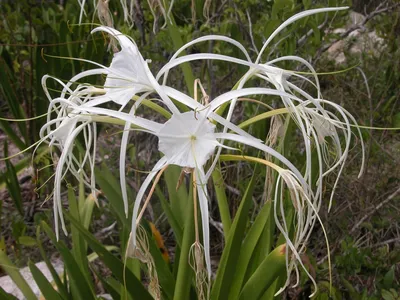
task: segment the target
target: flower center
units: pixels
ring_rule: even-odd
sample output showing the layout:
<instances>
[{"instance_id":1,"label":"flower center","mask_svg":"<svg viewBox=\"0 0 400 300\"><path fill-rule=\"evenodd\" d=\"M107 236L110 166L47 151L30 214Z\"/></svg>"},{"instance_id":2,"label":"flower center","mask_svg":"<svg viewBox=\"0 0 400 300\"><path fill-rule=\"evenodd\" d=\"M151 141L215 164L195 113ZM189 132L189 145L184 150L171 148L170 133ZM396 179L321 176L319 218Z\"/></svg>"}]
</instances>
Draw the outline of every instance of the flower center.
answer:
<instances>
[{"instance_id":1,"label":"flower center","mask_svg":"<svg viewBox=\"0 0 400 300\"><path fill-rule=\"evenodd\" d=\"M205 114L197 112L189 111L178 115L174 114L164 125L158 133L159 141L159 151L165 155L169 164L174 164L183 167L193 168L203 166L213 153L218 143L214 135L215 126L208 120Z\"/></svg>"}]
</instances>

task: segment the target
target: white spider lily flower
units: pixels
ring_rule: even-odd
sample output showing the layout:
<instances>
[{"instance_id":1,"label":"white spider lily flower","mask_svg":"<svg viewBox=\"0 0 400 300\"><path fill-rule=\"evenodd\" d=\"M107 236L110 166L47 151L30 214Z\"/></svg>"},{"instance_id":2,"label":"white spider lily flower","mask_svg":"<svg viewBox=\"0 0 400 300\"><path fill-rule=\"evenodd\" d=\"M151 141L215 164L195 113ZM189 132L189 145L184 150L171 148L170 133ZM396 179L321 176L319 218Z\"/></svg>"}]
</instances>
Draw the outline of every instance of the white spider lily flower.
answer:
<instances>
[{"instance_id":1,"label":"white spider lily flower","mask_svg":"<svg viewBox=\"0 0 400 300\"><path fill-rule=\"evenodd\" d=\"M111 101L121 105L120 111L124 108L135 95L143 93L139 100L131 107L130 115L134 115L136 110L144 99L152 92L156 92L172 113L178 114L179 112L177 108L165 94L150 70L147 63L143 58L133 40L114 29L106 26L100 26L91 31L92 34L100 31L107 33L118 41L121 47L121 51L115 53L109 68L100 64L92 61L80 58L73 59L93 64L100 68L84 71L73 77L64 87L61 97L65 96L66 92L72 84L88 76L106 74L106 79L102 94L89 101L91 102L86 105L92 107L91 113L96 113L95 107L103 103ZM121 142L120 159L120 182L126 216L128 213L128 205L125 174L126 158L126 151L128 143L129 133L129 129L133 123L128 122L127 120Z\"/></svg>"},{"instance_id":2,"label":"white spider lily flower","mask_svg":"<svg viewBox=\"0 0 400 300\"><path fill-rule=\"evenodd\" d=\"M63 231L66 233L66 229L62 212L61 199L61 182L69 170L78 180L82 178L84 183L89 187L94 195L96 191L94 174L93 170L95 161L96 145L97 135L96 124L91 121L91 117L86 115L84 111L76 110L75 107L85 107L95 95L102 94L103 90L90 86L86 86L80 85L74 90L69 89L66 85L59 81L66 90L63 94L69 93L69 98L58 98L52 99L46 87L46 80L51 76L44 76L42 80L42 84L50 103L48 110L47 123L41 128L40 133L41 142L46 142L51 146L57 147L61 153L57 163L54 181L54 190L53 194L54 200L53 205L57 238L59 237L59 219L60 219ZM74 140L83 131L85 156L80 160L75 157L72 151ZM90 165L91 174L89 176L84 169L86 162ZM51 119L53 111L56 113L56 118Z\"/></svg>"},{"instance_id":3,"label":"white spider lily flower","mask_svg":"<svg viewBox=\"0 0 400 300\"><path fill-rule=\"evenodd\" d=\"M164 125L158 134L159 138L159 143L158 147L160 152L162 152L169 161L169 164L172 164L188 168L194 168L198 166L203 166L213 153L215 149L219 144L214 134L215 126L209 121L207 119L205 114L201 113L191 112L186 112L178 116L174 114Z\"/></svg>"},{"instance_id":4,"label":"white spider lily flower","mask_svg":"<svg viewBox=\"0 0 400 300\"><path fill-rule=\"evenodd\" d=\"M105 95L96 98L96 105L109 101L112 101L124 107L135 95L147 92L156 92L168 103L169 99L165 98L157 82L151 72L148 66L148 61L144 60L133 40L116 30L106 26L99 26L91 31L91 34L101 31L107 33L118 41L121 47L121 51L115 53L109 67L96 62L81 58L69 58L71 59L81 61L98 66L100 68L83 71L72 78L66 86L67 88L79 80L85 77L95 75L106 75L106 80L103 87L105 91ZM176 107L174 105L172 109Z\"/></svg>"},{"instance_id":5,"label":"white spider lily flower","mask_svg":"<svg viewBox=\"0 0 400 300\"><path fill-rule=\"evenodd\" d=\"M108 33L112 36L117 39L121 47L121 51L114 54L113 59L109 68L103 66L102 73L107 74L105 85L104 83L105 95L96 100L106 99L104 101L113 101L121 105L121 109L125 107L134 96L140 93L144 93L137 102L133 104L130 110L130 115L134 115L143 100L152 92L158 93L164 103L170 110L173 114L178 115L179 111L169 98L165 94L150 70L147 63L143 58L133 40L114 29L106 26L101 26L91 31L94 33L100 31ZM120 174L120 183L125 212L128 216L128 202L125 173L126 175L126 154L129 136L129 129L132 124L128 121L125 125L121 141L120 158L119 168Z\"/></svg>"},{"instance_id":6,"label":"white spider lily flower","mask_svg":"<svg viewBox=\"0 0 400 300\"><path fill-rule=\"evenodd\" d=\"M140 188L135 200L132 218L131 243L131 250L136 248L136 238L137 218L142 199L151 182L158 172L167 165L174 164L186 168L192 168L196 175L197 192L199 196L199 203L202 221L204 253L208 275L211 276L210 243L208 216L208 206L207 177L204 169L206 163L215 152L216 148L226 148L232 150L237 150L223 145L220 141L227 140L249 146L268 153L277 159L290 170L306 194L312 197L312 193L300 172L291 162L273 149L267 146L260 140L253 137L214 112L219 106L229 101L233 98L256 93L272 94L281 92L269 89L252 88L228 92L214 99L209 106L204 106L188 96L170 87L163 86L164 92L168 95L191 108L189 112L173 114L170 120L163 124L155 135L159 138L159 149L164 155L156 164L153 169L148 175ZM212 122L212 120L227 128L231 129L234 133L216 132L216 127ZM213 172L210 168L207 172Z\"/></svg>"},{"instance_id":7,"label":"white spider lily flower","mask_svg":"<svg viewBox=\"0 0 400 300\"><path fill-rule=\"evenodd\" d=\"M243 89L228 92L212 100L208 106L210 118L216 117L216 121L239 134L231 135L225 132L213 134L221 144L225 140L230 140L252 146L272 154L271 149L265 150L254 138L242 137L247 133L238 132L237 127L226 120L220 120L214 112L222 105L240 97L255 95L273 95L283 97L290 106L288 108L296 112L296 120L300 120L306 133L305 140L311 145L311 138L315 141L314 145L317 152L319 166L317 188L315 192L312 191L311 168L306 171L302 176L297 170L291 169L290 163L287 163L283 157L279 158L289 169L280 172L280 179L284 181L291 194L293 199L299 199L292 203L296 209L296 237L291 241L288 234L289 230L285 223L285 213L283 208L276 208L276 223L283 221L283 225L278 227L284 235L293 259L289 259L289 253L287 253L288 267L288 276L294 269L298 275L297 263L304 267L299 256L304 250L315 223L319 218L318 213L321 207L322 193L322 178L338 167L339 171L331 196L331 203L334 192L348 154L351 137L351 126L350 121L357 124L354 118L345 110L338 105L326 100L312 98L304 92L300 94L310 100L302 100L289 91L277 89L255 88L241 88ZM169 87L164 87L167 94L195 110L204 111L206 108L189 97ZM328 153L329 149L325 147L326 139L330 139L335 147L336 157L333 163L328 163ZM340 120L335 114L324 108L321 114L321 106L332 108L341 116ZM345 143L344 150L340 141L339 133L345 137ZM275 203L283 203L276 194ZM361 133L359 132L362 148L363 146ZM207 182L207 177L203 177L202 182ZM214 170L212 165L207 174ZM278 179L276 190L280 187ZM362 163L360 174L364 168ZM207 248L205 243L205 252L207 255ZM321 141L324 147L320 148ZM290 283L286 282L285 286Z\"/></svg>"},{"instance_id":8,"label":"white spider lily flower","mask_svg":"<svg viewBox=\"0 0 400 300\"><path fill-rule=\"evenodd\" d=\"M107 97L113 101L123 106L125 106L136 94L155 90L148 76L152 77L151 71L148 67L147 62L143 58L134 42L118 31L109 27L102 26L94 29L92 33L100 31L108 33L112 36L117 39L121 47L121 51L115 53L110 66L107 70L107 77L104 86L106 93L104 97Z\"/></svg>"},{"instance_id":9,"label":"white spider lily flower","mask_svg":"<svg viewBox=\"0 0 400 300\"><path fill-rule=\"evenodd\" d=\"M105 94L76 102L68 98L68 105L63 109L73 120L60 119L55 121L58 127L49 136L60 145L74 142L65 134L76 135L85 128L86 124L77 125L84 120L70 115L71 111L83 117L89 114L110 116L125 121L125 126L121 144L120 161L120 182L126 214L128 208L125 177L125 160L130 126L134 125L139 126L142 130L159 137L159 150L164 156L155 165L141 186L135 200L132 219L131 243L129 247L136 248L136 226L139 209L144 195L151 182L160 170L171 164L193 169L196 175L197 190L202 221L204 252L208 276L211 272L208 215L208 195L206 183L216 165L219 156L223 148L234 149L224 145L225 141L242 144L265 152L279 161L283 167L277 170L278 176L275 192L275 220L289 247L292 257L287 253L287 266L288 278L293 269L298 273L297 263L305 269L299 256L304 250L318 216L322 198L322 180L326 175L339 168L336 185L349 151L351 136L350 122L355 123L354 119L348 112L337 105L322 98L317 75L312 66L304 59L294 56L281 57L264 64L260 63L262 53L273 38L288 25L301 18L317 13L340 10L345 8L329 8L306 11L295 15L281 25L268 39L264 45L256 61L252 62L244 47L234 40L218 36L209 36L200 38L183 46L161 70L154 77L133 41L114 29L102 26L91 32L105 31L117 39L121 46L121 51L115 54L109 68L96 63L101 68L83 72L77 75L75 79L97 74L106 74L107 78L103 90ZM301 132L304 141L306 166L303 174L286 158L232 123L231 118L238 98L253 95L266 95L279 97ZM206 107L192 98L166 85L169 70L174 67L187 62L207 59L220 60L249 67L248 71L241 79L235 90L222 94L211 101ZM136 117L135 113L140 104L150 93L157 93L172 114L171 119L162 124ZM184 49L193 44L209 40L216 40L228 42L240 49L247 59L240 59L218 54L207 53L178 56ZM295 209L296 231L294 239L290 240L283 205L283 185L289 190ZM306 66L313 76L313 81L302 75L279 68L275 64L286 60L296 61ZM295 77L311 84L316 88L316 96L311 96L291 81ZM257 77L267 82L268 88L243 88L249 79ZM98 107L98 105L108 101L112 101L121 105L121 110L116 112ZM315 148L318 166L317 183L313 184L312 152ZM141 93L140 99L132 105L129 115L121 112L133 96ZM170 99L171 98L189 107L192 111L181 113ZM225 118L217 114L217 110L223 105L229 103L229 111ZM333 160L329 159L328 141L333 144L336 155ZM206 169L206 162L214 155L210 168ZM339 135L344 136L344 150ZM157 83L163 76L163 85ZM66 103L66 99L59 99L60 103ZM333 112L326 110L327 105Z\"/></svg>"},{"instance_id":10,"label":"white spider lily flower","mask_svg":"<svg viewBox=\"0 0 400 300\"><path fill-rule=\"evenodd\" d=\"M47 75L42 78L42 83L45 93L49 100L50 104L48 109L47 122L40 130L40 142L45 142L52 146L57 147L61 153L57 163L54 182L54 208L55 224L57 239L59 236L59 220L65 235L67 233L62 212L61 197L61 184L68 171L79 180L83 179L84 184L90 188L93 194L96 193L94 171L96 148L97 133L96 124L96 120L101 120L101 116L107 116L135 126L141 130L155 133L160 130L161 124L125 113L95 106L105 102L103 96L105 92L104 89L100 89L92 86L80 85L74 90L71 89L71 82L65 84L59 80L54 78L59 83L63 86L61 96L53 99L48 91L46 83L47 79L52 77ZM83 133L85 154L81 160L75 157L72 150L77 136ZM89 176L85 170L85 163L89 163L90 173ZM52 118L55 112L56 117Z\"/></svg>"}]
</instances>

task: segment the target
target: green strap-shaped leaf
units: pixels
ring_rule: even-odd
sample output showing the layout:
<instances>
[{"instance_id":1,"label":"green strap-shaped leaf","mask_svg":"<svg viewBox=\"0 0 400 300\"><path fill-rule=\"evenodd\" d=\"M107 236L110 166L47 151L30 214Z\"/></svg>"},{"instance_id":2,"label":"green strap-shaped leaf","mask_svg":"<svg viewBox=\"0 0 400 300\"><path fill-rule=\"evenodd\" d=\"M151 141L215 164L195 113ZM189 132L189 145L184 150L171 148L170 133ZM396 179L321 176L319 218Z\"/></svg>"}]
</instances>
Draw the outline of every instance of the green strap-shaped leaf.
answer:
<instances>
[{"instance_id":1,"label":"green strap-shaped leaf","mask_svg":"<svg viewBox=\"0 0 400 300\"><path fill-rule=\"evenodd\" d=\"M96 276L101 282L106 292L110 294L113 300L114 299L121 299L121 296L120 291L124 289L123 288L122 284L117 281L113 278L112 277L107 279L106 279L94 268L93 267L93 271L96 275Z\"/></svg>"},{"instance_id":2,"label":"green strap-shaped leaf","mask_svg":"<svg viewBox=\"0 0 400 300\"><path fill-rule=\"evenodd\" d=\"M225 239L227 239L228 235L231 225L232 222L230 213L229 206L225 191L225 185L223 177L220 168L215 168L215 169L212 174L212 178L216 195L216 197L221 217L221 219L223 226L223 230Z\"/></svg>"},{"instance_id":3,"label":"green strap-shaped leaf","mask_svg":"<svg viewBox=\"0 0 400 300\"><path fill-rule=\"evenodd\" d=\"M150 225L146 222L141 221L146 231L148 238L149 251L154 261L155 267L157 274L162 293L166 297L162 299L172 299L173 297L175 285L175 279L172 274L170 270L169 266L164 259L160 250L156 243L151 230Z\"/></svg>"},{"instance_id":4,"label":"green strap-shaped leaf","mask_svg":"<svg viewBox=\"0 0 400 300\"><path fill-rule=\"evenodd\" d=\"M73 255L79 266L82 272L88 280L90 280L90 276L87 259L87 255L86 244L79 232L75 227L71 227L71 237L73 245L72 250ZM74 217L78 219L83 226L83 222L80 218L80 214L78 206L78 202L75 196L75 191L70 185L68 188L68 196L69 208L70 212Z\"/></svg>"},{"instance_id":5,"label":"green strap-shaped leaf","mask_svg":"<svg viewBox=\"0 0 400 300\"><path fill-rule=\"evenodd\" d=\"M20 186L18 180L15 169L13 165L10 160L6 160L5 163L6 163L7 177L5 178L8 191L17 209L21 216L25 215L24 214L22 206L22 199ZM6 158L8 155L8 146L7 139L4 143L4 154Z\"/></svg>"},{"instance_id":6,"label":"green strap-shaped leaf","mask_svg":"<svg viewBox=\"0 0 400 300\"><path fill-rule=\"evenodd\" d=\"M64 299L68 299L69 298L68 294L68 290L66 286L67 285L64 285L54 267L50 261L47 254L44 249L42 243L40 239L40 235L41 229L40 231L40 226L38 226L36 231L37 241L37 245L39 249L41 256L50 272L55 283L56 283L58 291L60 292Z\"/></svg>"},{"instance_id":7,"label":"green strap-shaped leaf","mask_svg":"<svg viewBox=\"0 0 400 300\"><path fill-rule=\"evenodd\" d=\"M72 225L76 227L82 235L88 244L91 249L97 253L99 257L111 271L114 276L122 283L124 283L124 266L123 262L116 257L105 248L92 234L83 227L80 223L67 212L65 212L66 218L70 221ZM133 299L142 300L152 300L151 296L140 281L137 278L128 268L125 269L126 289L130 294Z\"/></svg>"},{"instance_id":8,"label":"green strap-shaped leaf","mask_svg":"<svg viewBox=\"0 0 400 300\"><path fill-rule=\"evenodd\" d=\"M12 280L17 286L21 291L26 298L28 300L36 300L37 298L36 296L33 292L31 288L22 276L19 271L17 267L13 264L4 251L0 249L0 264L3 270L9 275Z\"/></svg>"},{"instance_id":9,"label":"green strap-shaped leaf","mask_svg":"<svg viewBox=\"0 0 400 300\"><path fill-rule=\"evenodd\" d=\"M236 268L235 277L234 277L229 296L229 299L237 299L240 293L249 263L258 242L264 230L268 230L270 228L265 228L270 215L271 205L271 200L264 205L264 206L259 213L247 235L243 242L241 249L239 260L237 261Z\"/></svg>"},{"instance_id":10,"label":"green strap-shaped leaf","mask_svg":"<svg viewBox=\"0 0 400 300\"><path fill-rule=\"evenodd\" d=\"M85 300L96 299L93 287L84 274L78 264L69 250L62 241L57 241L55 236L50 227L42 220L41 227L46 233L52 241L55 246L60 253L65 264L66 269L68 274L68 279L71 285L71 290L74 297L79 297L79 299Z\"/></svg>"},{"instance_id":11,"label":"green strap-shaped leaf","mask_svg":"<svg viewBox=\"0 0 400 300\"><path fill-rule=\"evenodd\" d=\"M104 164L101 168L101 170L95 169L96 180L102 191L106 197L111 206L111 207L116 214L122 224L127 227L130 225L126 217L124 209L120 187L117 181L112 173L108 169Z\"/></svg>"},{"instance_id":12,"label":"green strap-shaped leaf","mask_svg":"<svg viewBox=\"0 0 400 300\"><path fill-rule=\"evenodd\" d=\"M155 192L159 199L160 200L163 211L166 215L169 223L175 235L175 237L177 244L181 247L182 240L183 234L183 224L180 224L176 218L174 213L170 205L161 190L159 186L156 186Z\"/></svg>"},{"instance_id":13,"label":"green strap-shaped leaf","mask_svg":"<svg viewBox=\"0 0 400 300\"><path fill-rule=\"evenodd\" d=\"M244 286L239 298L241 300L255 299L259 299L263 294L277 278L285 272L286 260L285 258L286 246L285 244L279 246L270 253L260 265L247 282Z\"/></svg>"},{"instance_id":14,"label":"green strap-shaped leaf","mask_svg":"<svg viewBox=\"0 0 400 300\"><path fill-rule=\"evenodd\" d=\"M252 204L252 197L255 184L257 165L253 176L248 185L229 232L228 238L223 252L212 291L211 292L211 300L224 299L228 299L229 293L233 280L236 275L236 266L245 233L249 210Z\"/></svg>"},{"instance_id":15,"label":"green strap-shaped leaf","mask_svg":"<svg viewBox=\"0 0 400 300\"><path fill-rule=\"evenodd\" d=\"M39 269L38 269L34 263L30 262L29 263L29 268L36 283L45 299L59 300L63 299L59 293L55 291L55 290L52 285Z\"/></svg>"},{"instance_id":16,"label":"green strap-shaped leaf","mask_svg":"<svg viewBox=\"0 0 400 300\"><path fill-rule=\"evenodd\" d=\"M9 294L6 292L4 290L1 286L0 288L0 299L9 300L19 300L16 297L10 294Z\"/></svg>"},{"instance_id":17,"label":"green strap-shaped leaf","mask_svg":"<svg viewBox=\"0 0 400 300\"><path fill-rule=\"evenodd\" d=\"M185 221L184 213L188 205L188 194L184 184L183 183L177 191L176 189L177 183L179 179L181 171L180 167L174 165L170 165L165 171L164 174L165 174L164 178L167 186L169 199L170 201L170 205L173 209L174 217L182 227Z\"/></svg>"},{"instance_id":18,"label":"green strap-shaped leaf","mask_svg":"<svg viewBox=\"0 0 400 300\"><path fill-rule=\"evenodd\" d=\"M193 273L192 269L189 264L189 256L190 248L194 241L194 209L193 205L189 205L194 201L190 201L186 208L184 216L186 217L184 229L181 249L179 259L180 260L175 262L178 263L178 269L176 282L174 294L174 300L185 300L189 299L190 290ZM196 192L191 185L190 192L187 200L193 199L193 192Z\"/></svg>"}]
</instances>

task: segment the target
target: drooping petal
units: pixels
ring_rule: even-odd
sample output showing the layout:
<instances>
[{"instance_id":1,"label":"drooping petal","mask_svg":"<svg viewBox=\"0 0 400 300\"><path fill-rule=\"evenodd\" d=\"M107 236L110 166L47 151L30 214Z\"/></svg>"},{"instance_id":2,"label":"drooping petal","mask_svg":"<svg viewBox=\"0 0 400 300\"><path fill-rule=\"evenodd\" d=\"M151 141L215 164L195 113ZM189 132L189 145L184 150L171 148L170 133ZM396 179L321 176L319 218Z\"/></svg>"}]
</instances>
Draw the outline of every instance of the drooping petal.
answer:
<instances>
[{"instance_id":1,"label":"drooping petal","mask_svg":"<svg viewBox=\"0 0 400 300\"><path fill-rule=\"evenodd\" d=\"M69 136L65 139L64 147L57 165L56 170L54 184L54 209L57 213L59 217L61 222L62 228L65 234L67 234L67 232L64 220L62 211L61 196L61 182L63 178L63 170L64 164L66 160L72 145L76 137L88 123L83 123L73 130ZM59 237L59 225L57 221L55 225L56 230L57 240Z\"/></svg>"},{"instance_id":2,"label":"drooping petal","mask_svg":"<svg viewBox=\"0 0 400 300\"><path fill-rule=\"evenodd\" d=\"M333 11L337 11L344 10L348 9L348 7L333 7L329 8L323 8L313 9L301 12L291 17L280 25L276 30L270 35L260 51L255 63L259 63L261 59L261 57L264 51L275 36L285 28L292 23L293 23L300 19L314 14Z\"/></svg>"},{"instance_id":3,"label":"drooping petal","mask_svg":"<svg viewBox=\"0 0 400 300\"><path fill-rule=\"evenodd\" d=\"M208 200L207 183L203 168L199 167L195 169L196 175L196 179L197 191L199 198L199 204L202 222L203 240L204 251L206 266L207 271L209 279L211 278L211 269L210 248L210 244L209 221Z\"/></svg>"},{"instance_id":4,"label":"drooping petal","mask_svg":"<svg viewBox=\"0 0 400 300\"><path fill-rule=\"evenodd\" d=\"M101 108L95 107L73 106L74 110L89 113L113 117L130 123L137 126L152 132L157 132L161 129L162 125L156 122L150 120L126 113L115 111L111 109Z\"/></svg>"},{"instance_id":5,"label":"drooping petal","mask_svg":"<svg viewBox=\"0 0 400 300\"><path fill-rule=\"evenodd\" d=\"M239 48L246 57L246 59L251 63L251 59L246 49L244 48L242 44L241 44L235 40L225 36L213 35L207 35L209 36L204 36L196 39L187 43L177 50L171 58L170 61L172 61L176 59L184 50L191 46L201 42L213 40L216 41L224 41L230 43ZM159 72L156 77L156 80L158 80L163 76L164 76L163 83L164 86L166 83L169 70L167 69L163 72Z\"/></svg>"},{"instance_id":6,"label":"drooping petal","mask_svg":"<svg viewBox=\"0 0 400 300\"><path fill-rule=\"evenodd\" d=\"M145 193L153 178L157 175L158 171L164 167L167 163L167 159L166 157L162 157L156 164L146 178L142 184L137 194L134 204L132 219L131 232L131 243L132 249L135 249L136 245L136 233L137 225L136 223L139 210L141 202Z\"/></svg>"},{"instance_id":7,"label":"drooping petal","mask_svg":"<svg viewBox=\"0 0 400 300\"><path fill-rule=\"evenodd\" d=\"M124 129L121 140L120 157L119 161L120 183L125 213L128 217L128 199L126 185L126 155L130 130L132 123L126 122L124 126ZM134 115L135 112L142 99L148 96L148 93L144 93L141 97L132 107L129 113L130 115Z\"/></svg>"},{"instance_id":8,"label":"drooping petal","mask_svg":"<svg viewBox=\"0 0 400 300\"><path fill-rule=\"evenodd\" d=\"M304 187L309 187L298 169L286 158L275 150L260 142L259 142L254 138L252 139L235 134L227 133L215 133L215 137L218 139L224 139L233 141L247 145L258 149L267 153L276 158L288 167L296 176L302 185Z\"/></svg>"}]
</instances>

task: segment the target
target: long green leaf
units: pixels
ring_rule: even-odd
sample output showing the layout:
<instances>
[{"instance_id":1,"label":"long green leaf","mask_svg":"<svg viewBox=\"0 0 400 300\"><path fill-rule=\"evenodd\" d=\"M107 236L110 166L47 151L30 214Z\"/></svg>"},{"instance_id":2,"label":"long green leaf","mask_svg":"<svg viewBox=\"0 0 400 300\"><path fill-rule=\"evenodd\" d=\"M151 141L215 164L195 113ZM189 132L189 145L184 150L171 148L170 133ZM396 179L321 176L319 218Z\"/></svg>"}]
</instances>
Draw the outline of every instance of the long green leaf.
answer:
<instances>
[{"instance_id":1,"label":"long green leaf","mask_svg":"<svg viewBox=\"0 0 400 300\"><path fill-rule=\"evenodd\" d=\"M168 32L171 38L174 45L174 48L177 50L183 46L184 44L178 28L176 25L172 15L170 17L170 22L168 22L168 27L167 25ZM186 85L190 95L194 95L194 82L195 78L189 63L185 63L180 66L184 75ZM176 103L180 107L180 103ZM181 53L184 55L186 52Z\"/></svg>"},{"instance_id":2,"label":"long green leaf","mask_svg":"<svg viewBox=\"0 0 400 300\"><path fill-rule=\"evenodd\" d=\"M93 287L84 274L76 261L71 253L62 241L57 241L55 235L47 224L43 220L40 225L52 241L61 255L65 264L66 269L68 274L68 278L71 285L73 296L78 298L84 300L96 299Z\"/></svg>"},{"instance_id":3,"label":"long green leaf","mask_svg":"<svg viewBox=\"0 0 400 300\"><path fill-rule=\"evenodd\" d=\"M46 299L62 300L63 299L59 293L55 291L55 290L52 285L43 274L36 266L33 262L29 262L29 268L35 281L39 288L42 294L45 298Z\"/></svg>"},{"instance_id":4,"label":"long green leaf","mask_svg":"<svg viewBox=\"0 0 400 300\"><path fill-rule=\"evenodd\" d=\"M9 294L6 292L4 290L1 286L0 288L0 299L9 300L19 300L16 297L10 294Z\"/></svg>"},{"instance_id":5,"label":"long green leaf","mask_svg":"<svg viewBox=\"0 0 400 300\"><path fill-rule=\"evenodd\" d=\"M190 248L194 240L194 216L193 218L194 209L193 205L187 205L187 208L185 212L186 219L183 233L183 237L181 250L179 260L179 264L174 295L174 300L185 300L189 299L189 296L193 272L189 264L189 256ZM192 199L192 193L197 191L194 191L192 185L191 186L188 200L189 199ZM187 202L192 203L192 200Z\"/></svg>"},{"instance_id":6,"label":"long green leaf","mask_svg":"<svg viewBox=\"0 0 400 300\"><path fill-rule=\"evenodd\" d=\"M1 248L0 250L0 264L2 268L10 277L17 286L21 291L26 298L28 300L34 300L38 298L36 296L33 292L31 288L25 280L20 273L18 269L11 261L8 257L6 253Z\"/></svg>"},{"instance_id":7,"label":"long green leaf","mask_svg":"<svg viewBox=\"0 0 400 300\"><path fill-rule=\"evenodd\" d=\"M150 226L147 222L142 222L146 231L148 238L149 251L154 261L155 267L157 271L157 274L162 293L165 295L165 299L172 299L173 297L175 286L175 279L172 274L168 265L165 261L160 250L155 241Z\"/></svg>"},{"instance_id":8,"label":"long green leaf","mask_svg":"<svg viewBox=\"0 0 400 300\"><path fill-rule=\"evenodd\" d=\"M241 245L244 237L248 216L248 212L252 204L252 196L256 180L256 173L257 165L254 174L249 183L246 190L231 227L221 259L212 291L211 292L211 300L222 299L228 299L230 288L236 273L236 264L240 254Z\"/></svg>"},{"instance_id":9,"label":"long green leaf","mask_svg":"<svg viewBox=\"0 0 400 300\"><path fill-rule=\"evenodd\" d=\"M231 226L231 222L232 222L228 203L225 191L225 185L223 177L220 168L216 168L212 173L212 177L216 194L216 197L223 226L224 236L226 240Z\"/></svg>"},{"instance_id":10,"label":"long green leaf","mask_svg":"<svg viewBox=\"0 0 400 300\"><path fill-rule=\"evenodd\" d=\"M6 133L8 137L21 151L25 149L26 148L26 144L21 140L12 128L6 121L0 120L0 128Z\"/></svg>"},{"instance_id":11,"label":"long green leaf","mask_svg":"<svg viewBox=\"0 0 400 300\"><path fill-rule=\"evenodd\" d=\"M89 232L74 218L67 212L65 212L66 218L70 221L72 225L76 227L82 235L88 244L90 248L98 254L100 258L104 263L111 271L114 276L122 283L124 282L124 267L123 262L116 257L111 253ZM125 269L126 281L127 285L126 286L128 292L129 292L133 299L144 300L152 300L151 296L138 279L128 268Z\"/></svg>"},{"instance_id":12,"label":"long green leaf","mask_svg":"<svg viewBox=\"0 0 400 300\"><path fill-rule=\"evenodd\" d=\"M165 170L164 174L164 178L167 186L170 203L170 205L173 209L173 211L176 221L177 219L179 223L182 227L185 221L184 213L188 205L188 193L183 183L177 191L176 189L177 183L179 179L181 171L181 168L177 166L171 165Z\"/></svg>"},{"instance_id":13,"label":"long green leaf","mask_svg":"<svg viewBox=\"0 0 400 300\"><path fill-rule=\"evenodd\" d=\"M270 253L246 283L244 286L239 299L241 300L254 299L258 299L270 286L278 277L284 273L286 264L285 254L286 250L286 245L284 244L279 246Z\"/></svg>"},{"instance_id":14,"label":"long green leaf","mask_svg":"<svg viewBox=\"0 0 400 300\"><path fill-rule=\"evenodd\" d=\"M64 299L69 299L68 292L66 285L64 285L54 267L50 261L47 254L44 249L41 241L40 238L41 229L40 226L37 226L36 233L37 246L38 246L41 256L50 272L55 283L56 283L58 291L59 291Z\"/></svg>"},{"instance_id":15,"label":"long green leaf","mask_svg":"<svg viewBox=\"0 0 400 300\"><path fill-rule=\"evenodd\" d=\"M19 101L18 102L19 98L16 92L16 84L17 80L15 78L13 73L8 65L3 58L0 58L0 91L3 95L6 101L7 101L8 107L12 113L14 117L18 119L22 119L26 118L23 108ZM23 123L18 123L17 125L21 134L26 140L27 136L26 125Z\"/></svg>"},{"instance_id":16,"label":"long green leaf","mask_svg":"<svg viewBox=\"0 0 400 300\"><path fill-rule=\"evenodd\" d=\"M75 227L71 227L71 237L73 245L72 250L73 256L82 272L88 280L90 280L90 276L87 259L86 254L86 244L79 232ZM70 185L68 188L68 194L69 210L71 215L72 215L82 223L80 216L77 199L76 199L74 190Z\"/></svg>"},{"instance_id":17,"label":"long green leaf","mask_svg":"<svg viewBox=\"0 0 400 300\"><path fill-rule=\"evenodd\" d=\"M235 274L229 296L229 299L237 299L240 293L248 266L254 250L264 230L268 230L268 228L265 228L270 215L271 205L271 200L264 205L264 206L259 213L251 228L247 234L244 240L241 248L239 260L237 261Z\"/></svg>"},{"instance_id":18,"label":"long green leaf","mask_svg":"<svg viewBox=\"0 0 400 300\"><path fill-rule=\"evenodd\" d=\"M109 293L112 297L112 299L122 299L119 291L123 289L122 285L113 278L109 278L107 281L96 269L93 268L93 272L97 275L96 276L101 282L103 286L107 293ZM112 285L110 282L112 279Z\"/></svg>"},{"instance_id":19,"label":"long green leaf","mask_svg":"<svg viewBox=\"0 0 400 300\"><path fill-rule=\"evenodd\" d=\"M178 245L181 246L183 233L183 226L180 225L178 221L175 217L175 215L170 205L166 199L159 186L156 186L155 192L159 199L160 200L163 211L166 215L168 220L169 225L170 224L175 235L175 238Z\"/></svg>"},{"instance_id":20,"label":"long green leaf","mask_svg":"<svg viewBox=\"0 0 400 300\"><path fill-rule=\"evenodd\" d=\"M13 165L10 160L6 160L6 167L8 176L6 178L6 182L7 188L12 199L17 209L21 216L24 216L21 192L20 186L18 180L15 169ZM7 158L8 155L8 144L6 140L4 143L4 153Z\"/></svg>"},{"instance_id":21,"label":"long green leaf","mask_svg":"<svg viewBox=\"0 0 400 300\"><path fill-rule=\"evenodd\" d=\"M123 204L121 191L118 182L112 174L104 164L101 168L101 170L95 169L96 180L102 191L106 197L111 206L111 207L116 214L121 224L124 224L124 227L129 227L129 223L126 217Z\"/></svg>"}]
</instances>

